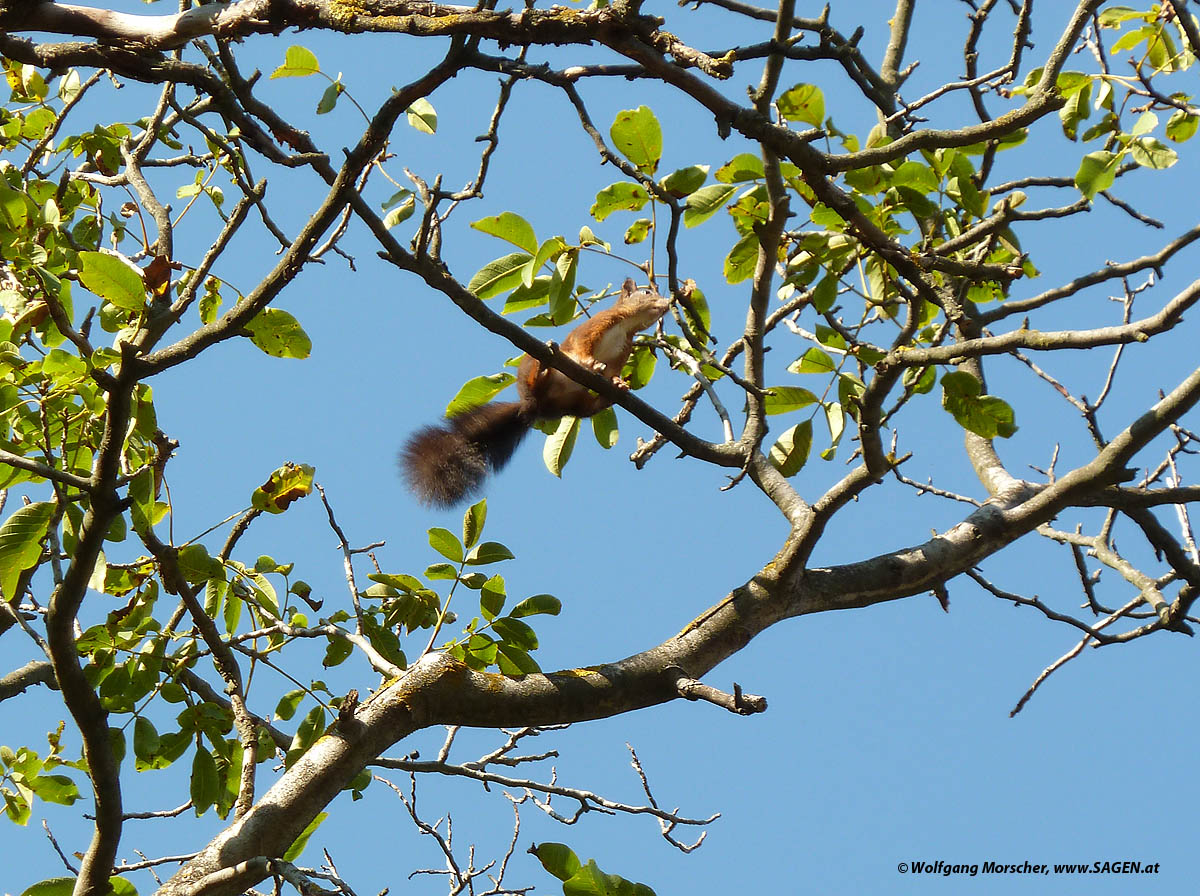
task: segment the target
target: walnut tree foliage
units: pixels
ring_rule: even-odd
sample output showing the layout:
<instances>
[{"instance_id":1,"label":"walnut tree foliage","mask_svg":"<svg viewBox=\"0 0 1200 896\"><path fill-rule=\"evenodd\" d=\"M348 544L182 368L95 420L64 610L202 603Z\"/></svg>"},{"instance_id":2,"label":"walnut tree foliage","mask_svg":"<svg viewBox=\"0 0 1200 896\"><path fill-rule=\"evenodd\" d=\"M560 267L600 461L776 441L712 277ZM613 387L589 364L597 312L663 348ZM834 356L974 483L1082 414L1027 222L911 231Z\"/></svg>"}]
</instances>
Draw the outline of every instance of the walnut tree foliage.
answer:
<instances>
[{"instance_id":1,"label":"walnut tree foliage","mask_svg":"<svg viewBox=\"0 0 1200 896\"><path fill-rule=\"evenodd\" d=\"M30 0L0 2L0 47L8 97L0 113L0 595L0 638L33 646L39 659L0 671L0 700L60 700L65 725L52 733L5 732L0 779L8 820L25 825L43 803L89 805L93 835L69 874L30 888L40 896L146 892L219 896L262 886L351 893L353 869L301 866L297 857L338 793L388 785L447 856L450 892L524 892L503 876L517 839L495 867L455 863L453 847L415 812L416 781L427 775L465 775L534 800L556 794L582 807L656 816L666 836L694 820L648 805L633 807L504 768L537 730L691 698L747 715L766 709L763 697L715 690L700 679L765 629L797 616L931 593L946 605L955 578L1071 629L1077 644L1029 689L1086 647L1189 632L1200 567L1188 512L1200 489L1189 482L1200 367L1147 383L1128 357L1178 357L1185 314L1200 298L1200 282L1182 270L1200 227L1171 232L1138 205L1148 195L1196 196L1175 173L1200 120L1193 98L1200 30L1190 3L1062 2L1035 13L1033 0L950 1L963 43L921 63L938 84L920 91L907 56L916 0L896 0L880 59L863 51L855 4L755 6L735 0L700 0L653 12L630 0L516 10L396 0L244 0L129 13ZM348 267L362 253L382 255L401 289L458 306L463 327L483 327L614 401L612 411L545 424L544 463L560 475L582 437L611 449L623 429L642 432L631 459L649 477L664 450L725 471L729 487L760 490L788 526L770 564L736 571L744 586L706 596L676 637L599 666L543 673L536 660L538 617L560 612L559 596L509 594L497 564L515 559L486 527L486 500L467 508L461 531L428 530L431 565L420 571L385 569L346 540L314 470L280 449L279 469L204 532L179 532L174 509L204 498L170 490L173 436L159 427L157 377L223 344L301 364L312 348L304 321L278 305L315 262ZM592 146L591 158L543 159L603 179L590 206L563 209L570 233L538 233L527 210L485 201L490 166L505 155L505 115L529 102ZM559 353L552 341L635 268L674 302L662 326L639 337L623 390ZM222 832L175 863L136 862L121 789L131 775L187 768L186 811L222 819ZM860 545L857 563L815 564L831 521L886 484L962 507L953 526L905 545ZM300 501L323 501L344 554L347 595L334 606L312 596L303 558L244 555L246 530ZM988 577L986 562L1025 536L1054 541L1077 570L1084 607L1011 592ZM474 175L459 188L436 170L410 170L393 145L399 128L434 136L448 116L475 122ZM328 32L348 54L367 31L397 48L388 86L351 84L304 43L312 28ZM551 842L534 853L567 893L648 893ZM511 394L512 372L462 359L463 387L445 390L448 414ZM457 727L518 728L495 754L473 763L448 758ZM977 475L969 494L908 475L960 452ZM291 78L313 84L310 119L288 119L271 100L272 83ZM1053 240L1080 239L1103 254L1049 283ZM707 134L682 134L639 87L649 82L706 123ZM437 760L388 757L410 734L450 726ZM1046 428L1037 465L1005 462L1006 440L1028 425ZM452 245L481 233L495 242L495 257L470 270L445 261ZM326 145L309 135L317 116L354 110L358 130ZM307 177L302 223L278 217L276 184ZM248 233L278 251L257 273L234 260ZM321 669L354 660L361 686L332 694ZM474 85L476 106L440 107L439 91L451 78ZM952 447L921 432L930 412L954 421L963 435ZM1086 395L1067 370L1084 349L1099 363ZM120 84L150 87L113 122L111 94ZM611 122L594 119L590 100L603 90L623 98ZM266 59L255 36L287 32L291 47ZM724 27L755 37L723 45ZM1114 395L1142 396L1134 414ZM1151 233L1153 252L1127 251ZM637 393L653 380L654 405Z\"/></svg>"}]
</instances>

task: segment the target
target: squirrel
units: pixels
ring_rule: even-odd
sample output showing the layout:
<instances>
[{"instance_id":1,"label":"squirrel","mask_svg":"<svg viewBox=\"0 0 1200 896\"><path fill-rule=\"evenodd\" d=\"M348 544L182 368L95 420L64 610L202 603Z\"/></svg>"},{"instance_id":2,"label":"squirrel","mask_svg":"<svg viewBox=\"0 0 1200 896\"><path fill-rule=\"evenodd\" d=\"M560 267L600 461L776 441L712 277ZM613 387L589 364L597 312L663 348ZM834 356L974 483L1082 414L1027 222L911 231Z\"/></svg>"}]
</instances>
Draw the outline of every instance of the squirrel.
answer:
<instances>
[{"instance_id":1,"label":"squirrel","mask_svg":"<svg viewBox=\"0 0 1200 896\"><path fill-rule=\"evenodd\" d=\"M521 360L517 373L518 401L512 402L490 402L415 432L400 453L400 464L411 489L426 506L451 507L479 487L489 471L501 470L535 422L569 415L588 418L611 406L611 400L588 389L561 372L526 354ZM592 316L570 331L560 346L562 352L581 365L610 378L616 388L630 388L620 374L632 351L634 334L659 322L671 302L652 288L637 288L632 279L626 279L615 305Z\"/></svg>"}]
</instances>

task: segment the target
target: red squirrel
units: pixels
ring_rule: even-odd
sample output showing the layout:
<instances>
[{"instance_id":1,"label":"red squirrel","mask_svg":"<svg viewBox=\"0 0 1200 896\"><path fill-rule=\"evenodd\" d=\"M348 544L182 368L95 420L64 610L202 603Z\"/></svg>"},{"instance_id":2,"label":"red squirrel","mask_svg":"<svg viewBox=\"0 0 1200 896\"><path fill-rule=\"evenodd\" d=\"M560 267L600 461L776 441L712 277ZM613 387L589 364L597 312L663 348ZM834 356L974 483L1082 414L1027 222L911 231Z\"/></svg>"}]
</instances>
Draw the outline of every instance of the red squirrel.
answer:
<instances>
[{"instance_id":1,"label":"red squirrel","mask_svg":"<svg viewBox=\"0 0 1200 896\"><path fill-rule=\"evenodd\" d=\"M535 421L565 416L590 417L613 404L609 398L597 394L560 372L525 354L517 372L518 402L490 402L418 431L408 441L400 454L400 463L410 488L425 505L449 508L477 489L489 472L503 468ZM573 329L561 343L561 351L581 365L610 378L617 388L629 389L620 374L631 353L634 335L661 320L671 302L652 288L637 288L632 279L626 279L615 305L592 316Z\"/></svg>"}]
</instances>

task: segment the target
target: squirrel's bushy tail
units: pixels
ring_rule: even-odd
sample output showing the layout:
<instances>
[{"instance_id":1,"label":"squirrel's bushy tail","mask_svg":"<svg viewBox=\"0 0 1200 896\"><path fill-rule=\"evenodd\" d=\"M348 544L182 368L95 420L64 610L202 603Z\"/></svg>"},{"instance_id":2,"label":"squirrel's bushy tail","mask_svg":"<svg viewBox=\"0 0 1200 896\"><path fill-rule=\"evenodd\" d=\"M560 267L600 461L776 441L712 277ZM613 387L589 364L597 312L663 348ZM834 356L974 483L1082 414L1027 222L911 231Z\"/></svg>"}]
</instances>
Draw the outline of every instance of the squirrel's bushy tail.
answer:
<instances>
[{"instance_id":1,"label":"squirrel's bushy tail","mask_svg":"<svg viewBox=\"0 0 1200 896\"><path fill-rule=\"evenodd\" d=\"M425 505L450 508L480 486L490 470L499 470L507 463L534 421L532 407L524 402L494 402L477 407L437 425L425 427L414 434L401 451L400 463L410 488Z\"/></svg>"}]
</instances>

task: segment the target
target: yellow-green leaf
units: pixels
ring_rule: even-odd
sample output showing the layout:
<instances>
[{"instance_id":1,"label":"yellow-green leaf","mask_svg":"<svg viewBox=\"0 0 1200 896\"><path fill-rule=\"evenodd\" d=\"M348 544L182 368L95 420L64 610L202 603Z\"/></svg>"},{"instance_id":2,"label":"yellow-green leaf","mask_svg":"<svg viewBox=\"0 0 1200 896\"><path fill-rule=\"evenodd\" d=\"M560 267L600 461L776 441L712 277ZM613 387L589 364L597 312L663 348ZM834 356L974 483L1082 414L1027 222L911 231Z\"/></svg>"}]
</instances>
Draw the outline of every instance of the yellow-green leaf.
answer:
<instances>
[{"instance_id":1,"label":"yellow-green leaf","mask_svg":"<svg viewBox=\"0 0 1200 896\"><path fill-rule=\"evenodd\" d=\"M301 359L307 358L313 345L297 319L285 310L267 307L261 311L247 323L245 329L250 334L251 342L265 353L273 357Z\"/></svg>"},{"instance_id":2,"label":"yellow-green leaf","mask_svg":"<svg viewBox=\"0 0 1200 896\"><path fill-rule=\"evenodd\" d=\"M318 814L297 838L285 853L283 859L288 862L293 861L303 853L308 841L319 825L328 817L328 813L323 812Z\"/></svg>"},{"instance_id":3,"label":"yellow-green leaf","mask_svg":"<svg viewBox=\"0 0 1200 896\"><path fill-rule=\"evenodd\" d=\"M0 528L0 596L7 601L13 600L17 582L21 574L36 563L41 554L41 540L46 534L54 509L53 502L38 502L21 508L11 515Z\"/></svg>"},{"instance_id":4,"label":"yellow-green leaf","mask_svg":"<svg viewBox=\"0 0 1200 896\"><path fill-rule=\"evenodd\" d=\"M545 443L543 451L543 459L547 469L557 477L561 477L561 473L573 451L579 428L579 418L571 416L563 416L555 432L548 437Z\"/></svg>"},{"instance_id":5,"label":"yellow-green leaf","mask_svg":"<svg viewBox=\"0 0 1200 896\"><path fill-rule=\"evenodd\" d=\"M293 45L286 51L284 64L279 67L270 75L270 79L290 77L304 77L320 72L320 67L317 58L312 52L305 47L298 45Z\"/></svg>"},{"instance_id":6,"label":"yellow-green leaf","mask_svg":"<svg viewBox=\"0 0 1200 896\"><path fill-rule=\"evenodd\" d=\"M79 252L80 265L79 279L87 289L120 308L133 311L140 310L145 302L145 289L140 271L122 257L108 253L92 251Z\"/></svg>"},{"instance_id":7,"label":"yellow-green leaf","mask_svg":"<svg viewBox=\"0 0 1200 896\"><path fill-rule=\"evenodd\" d=\"M651 109L643 105L634 110L624 110L618 113L610 130L610 135L616 148L640 170L647 175L653 175L657 169L662 153L662 132L658 121Z\"/></svg>"},{"instance_id":8,"label":"yellow-green leaf","mask_svg":"<svg viewBox=\"0 0 1200 896\"><path fill-rule=\"evenodd\" d=\"M252 507L276 514L284 512L291 503L311 494L316 468L306 464L295 464L289 462L271 473L269 480L252 493Z\"/></svg>"},{"instance_id":9,"label":"yellow-green leaf","mask_svg":"<svg viewBox=\"0 0 1200 896\"><path fill-rule=\"evenodd\" d=\"M539 254L539 247L533 227L526 219L512 212L505 211L499 215L480 219L469 224L472 228L504 240L533 255Z\"/></svg>"},{"instance_id":10,"label":"yellow-green leaf","mask_svg":"<svg viewBox=\"0 0 1200 896\"><path fill-rule=\"evenodd\" d=\"M806 420L784 432L772 447L770 453L770 462L786 477L794 476L805 465L810 452L812 441L812 420Z\"/></svg>"},{"instance_id":11,"label":"yellow-green leaf","mask_svg":"<svg viewBox=\"0 0 1200 896\"><path fill-rule=\"evenodd\" d=\"M415 129L423 133L432 134L436 133L438 120L436 111L431 103L426 98L419 98L410 105L407 111L407 118L410 125Z\"/></svg>"}]
</instances>

